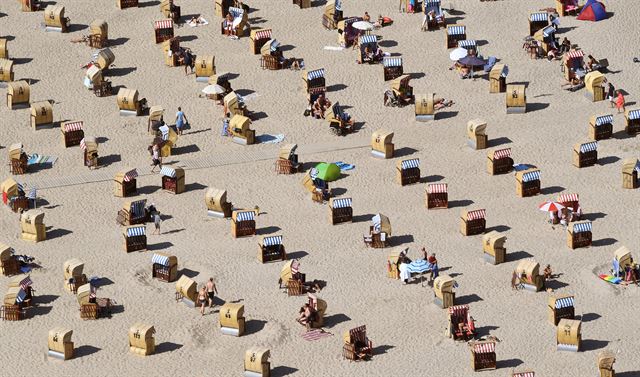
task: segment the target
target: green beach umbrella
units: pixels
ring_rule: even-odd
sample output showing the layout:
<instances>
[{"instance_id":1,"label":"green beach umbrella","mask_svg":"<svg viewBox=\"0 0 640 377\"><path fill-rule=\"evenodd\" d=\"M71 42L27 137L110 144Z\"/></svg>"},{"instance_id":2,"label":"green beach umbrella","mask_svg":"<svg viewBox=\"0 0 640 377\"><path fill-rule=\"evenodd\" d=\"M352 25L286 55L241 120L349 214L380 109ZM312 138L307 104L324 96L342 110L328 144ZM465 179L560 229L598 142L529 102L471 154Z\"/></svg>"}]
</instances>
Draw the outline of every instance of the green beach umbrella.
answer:
<instances>
[{"instance_id":1,"label":"green beach umbrella","mask_svg":"<svg viewBox=\"0 0 640 377\"><path fill-rule=\"evenodd\" d=\"M320 163L314 168L319 172L317 177L327 182L334 181L339 178L341 174L341 170L336 164L330 163Z\"/></svg>"}]
</instances>

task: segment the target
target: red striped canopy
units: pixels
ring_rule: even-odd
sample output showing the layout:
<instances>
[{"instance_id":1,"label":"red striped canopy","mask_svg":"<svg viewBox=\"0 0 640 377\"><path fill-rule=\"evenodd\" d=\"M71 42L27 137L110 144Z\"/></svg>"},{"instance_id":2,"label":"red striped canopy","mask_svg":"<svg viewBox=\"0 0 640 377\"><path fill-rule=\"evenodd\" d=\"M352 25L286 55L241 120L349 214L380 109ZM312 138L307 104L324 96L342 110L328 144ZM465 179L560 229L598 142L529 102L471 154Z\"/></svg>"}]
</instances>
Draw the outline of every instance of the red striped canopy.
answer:
<instances>
[{"instance_id":1,"label":"red striped canopy","mask_svg":"<svg viewBox=\"0 0 640 377\"><path fill-rule=\"evenodd\" d=\"M299 272L299 262L295 261L293 261L291 265L291 272L295 274Z\"/></svg>"},{"instance_id":2,"label":"red striped canopy","mask_svg":"<svg viewBox=\"0 0 640 377\"><path fill-rule=\"evenodd\" d=\"M76 121L72 122L69 122L65 123L64 130L64 132L78 131L83 129L83 121Z\"/></svg>"},{"instance_id":3,"label":"red striped canopy","mask_svg":"<svg viewBox=\"0 0 640 377\"><path fill-rule=\"evenodd\" d=\"M445 183L439 183L437 184L429 184L427 187L427 191L429 194L442 193L447 193L447 184Z\"/></svg>"},{"instance_id":4,"label":"red striped canopy","mask_svg":"<svg viewBox=\"0 0 640 377\"><path fill-rule=\"evenodd\" d=\"M577 193L572 193L574 194L560 194L557 199L559 199L557 201L561 203L574 202L575 200L575 202L579 201L579 197Z\"/></svg>"},{"instance_id":5,"label":"red striped canopy","mask_svg":"<svg viewBox=\"0 0 640 377\"><path fill-rule=\"evenodd\" d=\"M485 343L478 343L474 345L473 352L478 354L493 353L495 352L495 343L493 342L487 342Z\"/></svg>"},{"instance_id":6,"label":"red striped canopy","mask_svg":"<svg viewBox=\"0 0 640 377\"><path fill-rule=\"evenodd\" d=\"M512 377L535 377L535 372L514 372L512 375Z\"/></svg>"},{"instance_id":7,"label":"red striped canopy","mask_svg":"<svg viewBox=\"0 0 640 377\"><path fill-rule=\"evenodd\" d=\"M502 149L494 151L494 160L506 158L511 157L511 148L504 148L506 149Z\"/></svg>"},{"instance_id":8,"label":"red striped canopy","mask_svg":"<svg viewBox=\"0 0 640 377\"><path fill-rule=\"evenodd\" d=\"M467 214L467 220L473 220L484 219L486 215L486 213L485 209L478 209L480 210L469 211Z\"/></svg>"},{"instance_id":9,"label":"red striped canopy","mask_svg":"<svg viewBox=\"0 0 640 377\"><path fill-rule=\"evenodd\" d=\"M272 33L272 29L267 29L263 30L257 31L255 35L256 39L256 40L263 39L271 39Z\"/></svg>"},{"instance_id":10,"label":"red striped canopy","mask_svg":"<svg viewBox=\"0 0 640 377\"><path fill-rule=\"evenodd\" d=\"M135 179L138 175L137 170L135 169L132 170L126 173L123 179L125 182L129 182Z\"/></svg>"},{"instance_id":11,"label":"red striped canopy","mask_svg":"<svg viewBox=\"0 0 640 377\"><path fill-rule=\"evenodd\" d=\"M19 284L22 289L26 291L28 287L32 285L32 281L30 278L30 276L28 276L21 280Z\"/></svg>"},{"instance_id":12,"label":"red striped canopy","mask_svg":"<svg viewBox=\"0 0 640 377\"><path fill-rule=\"evenodd\" d=\"M86 145L84 137L80 142L80 147L82 150L86 150Z\"/></svg>"},{"instance_id":13,"label":"red striped canopy","mask_svg":"<svg viewBox=\"0 0 640 377\"><path fill-rule=\"evenodd\" d=\"M448 308L449 313L450 315L461 316L466 316L470 307L467 305L456 305L458 306L453 306Z\"/></svg>"},{"instance_id":14,"label":"red striped canopy","mask_svg":"<svg viewBox=\"0 0 640 377\"><path fill-rule=\"evenodd\" d=\"M566 60L575 59L580 59L584 57L584 52L581 50L570 50L565 54Z\"/></svg>"},{"instance_id":15,"label":"red striped canopy","mask_svg":"<svg viewBox=\"0 0 640 377\"><path fill-rule=\"evenodd\" d=\"M154 25L154 29L156 30L161 29L173 29L173 20L171 19L164 19L166 20L155 21Z\"/></svg>"}]
</instances>

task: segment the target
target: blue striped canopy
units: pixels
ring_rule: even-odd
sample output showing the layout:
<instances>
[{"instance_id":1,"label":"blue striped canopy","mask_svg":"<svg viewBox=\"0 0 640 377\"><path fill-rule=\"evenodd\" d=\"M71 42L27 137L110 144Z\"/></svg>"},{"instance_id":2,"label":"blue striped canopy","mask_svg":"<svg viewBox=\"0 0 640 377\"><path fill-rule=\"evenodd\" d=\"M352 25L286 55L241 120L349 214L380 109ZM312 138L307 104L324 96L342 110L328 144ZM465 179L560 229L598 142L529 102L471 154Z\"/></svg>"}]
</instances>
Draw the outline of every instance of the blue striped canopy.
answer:
<instances>
[{"instance_id":1,"label":"blue striped canopy","mask_svg":"<svg viewBox=\"0 0 640 377\"><path fill-rule=\"evenodd\" d=\"M407 160L403 160L401 164L402 170L404 170L412 168L419 168L420 162L420 160L418 159L411 159Z\"/></svg>"},{"instance_id":2,"label":"blue striped canopy","mask_svg":"<svg viewBox=\"0 0 640 377\"><path fill-rule=\"evenodd\" d=\"M613 115L604 115L602 116L597 116L595 120L596 126L600 126L604 124L612 124L613 122Z\"/></svg>"},{"instance_id":3,"label":"blue striped canopy","mask_svg":"<svg viewBox=\"0 0 640 377\"><path fill-rule=\"evenodd\" d=\"M384 58L383 61L383 66L386 67L401 67L402 65L402 58L395 58L391 57L393 58Z\"/></svg>"},{"instance_id":4,"label":"blue striped canopy","mask_svg":"<svg viewBox=\"0 0 640 377\"><path fill-rule=\"evenodd\" d=\"M477 41L475 40L459 40L458 43L458 47L467 48L465 49L473 48L477 48Z\"/></svg>"},{"instance_id":5,"label":"blue striped canopy","mask_svg":"<svg viewBox=\"0 0 640 377\"><path fill-rule=\"evenodd\" d=\"M556 31L554 27L552 26L548 26L543 29L542 30L543 36L546 37L552 36Z\"/></svg>"},{"instance_id":6,"label":"blue striped canopy","mask_svg":"<svg viewBox=\"0 0 640 377\"><path fill-rule=\"evenodd\" d=\"M146 235L146 227L144 226L135 226L137 227L133 227L127 228L127 237L142 236Z\"/></svg>"},{"instance_id":7,"label":"blue striped canopy","mask_svg":"<svg viewBox=\"0 0 640 377\"><path fill-rule=\"evenodd\" d=\"M424 5L427 6L439 5L440 4L440 0L424 0Z\"/></svg>"},{"instance_id":8,"label":"blue striped canopy","mask_svg":"<svg viewBox=\"0 0 640 377\"><path fill-rule=\"evenodd\" d=\"M130 207L131 213L135 216L143 215L146 203L145 199L141 200L140 200L132 202Z\"/></svg>"},{"instance_id":9,"label":"blue striped canopy","mask_svg":"<svg viewBox=\"0 0 640 377\"><path fill-rule=\"evenodd\" d=\"M18 292L16 296L16 303L22 303L26 298L26 292L21 288Z\"/></svg>"},{"instance_id":10,"label":"blue striped canopy","mask_svg":"<svg viewBox=\"0 0 640 377\"><path fill-rule=\"evenodd\" d=\"M628 119L632 120L639 119L640 119L640 109L636 110L629 111L628 115Z\"/></svg>"},{"instance_id":11,"label":"blue striped canopy","mask_svg":"<svg viewBox=\"0 0 640 377\"><path fill-rule=\"evenodd\" d=\"M279 236L274 236L264 237L263 240L263 245L266 246L270 246L281 245L282 243L282 236L278 235Z\"/></svg>"},{"instance_id":12,"label":"blue striped canopy","mask_svg":"<svg viewBox=\"0 0 640 377\"><path fill-rule=\"evenodd\" d=\"M255 211L243 211L241 212L237 212L236 215L236 221L249 221L254 220Z\"/></svg>"},{"instance_id":13,"label":"blue striped canopy","mask_svg":"<svg viewBox=\"0 0 640 377\"><path fill-rule=\"evenodd\" d=\"M556 309L560 309L572 307L574 306L574 297L564 297L566 298L561 298L557 299L555 303L555 307Z\"/></svg>"},{"instance_id":14,"label":"blue striped canopy","mask_svg":"<svg viewBox=\"0 0 640 377\"><path fill-rule=\"evenodd\" d=\"M164 255L154 253L152 257L152 263L155 264L159 264L165 266L169 266L169 257Z\"/></svg>"},{"instance_id":15,"label":"blue striped canopy","mask_svg":"<svg viewBox=\"0 0 640 377\"><path fill-rule=\"evenodd\" d=\"M596 151L598 146L597 140L593 142L585 143L580 146L580 152L583 153L594 151Z\"/></svg>"},{"instance_id":16,"label":"blue striped canopy","mask_svg":"<svg viewBox=\"0 0 640 377\"><path fill-rule=\"evenodd\" d=\"M418 259L408 264L408 269L410 273L424 273L431 270L433 266L424 259Z\"/></svg>"},{"instance_id":17,"label":"blue striped canopy","mask_svg":"<svg viewBox=\"0 0 640 377\"><path fill-rule=\"evenodd\" d=\"M332 207L335 208L347 208L352 206L352 198L337 198L339 199L334 199L332 202Z\"/></svg>"},{"instance_id":18,"label":"blue striped canopy","mask_svg":"<svg viewBox=\"0 0 640 377\"><path fill-rule=\"evenodd\" d=\"M362 35L359 40L360 42L360 44L373 43L377 43L377 36L375 35Z\"/></svg>"},{"instance_id":19,"label":"blue striped canopy","mask_svg":"<svg viewBox=\"0 0 640 377\"><path fill-rule=\"evenodd\" d=\"M464 35L466 32L466 27L464 26L459 26L453 25L451 26L447 26L447 31L448 35Z\"/></svg>"},{"instance_id":20,"label":"blue striped canopy","mask_svg":"<svg viewBox=\"0 0 640 377\"><path fill-rule=\"evenodd\" d=\"M176 178L176 171L174 168L167 166L163 166L160 172L161 175L166 176L172 178Z\"/></svg>"},{"instance_id":21,"label":"blue striped canopy","mask_svg":"<svg viewBox=\"0 0 640 377\"><path fill-rule=\"evenodd\" d=\"M342 0L335 0L334 4L335 10L343 11L342 10Z\"/></svg>"},{"instance_id":22,"label":"blue striped canopy","mask_svg":"<svg viewBox=\"0 0 640 377\"><path fill-rule=\"evenodd\" d=\"M228 11L233 17L233 18L242 17L243 17L244 13L244 9L235 7L230 7L229 6Z\"/></svg>"},{"instance_id":23,"label":"blue striped canopy","mask_svg":"<svg viewBox=\"0 0 640 377\"><path fill-rule=\"evenodd\" d=\"M589 221L585 222L582 222L574 223L573 232L576 233L587 232L591 232L592 230L592 223Z\"/></svg>"},{"instance_id":24,"label":"blue striped canopy","mask_svg":"<svg viewBox=\"0 0 640 377\"><path fill-rule=\"evenodd\" d=\"M270 51L277 51L277 50L280 46L280 42L275 39L274 38L271 42L270 47Z\"/></svg>"},{"instance_id":25,"label":"blue striped canopy","mask_svg":"<svg viewBox=\"0 0 640 377\"><path fill-rule=\"evenodd\" d=\"M28 195L27 196L28 199L36 200L37 198L37 190L34 186L34 188L31 188Z\"/></svg>"},{"instance_id":26,"label":"blue striped canopy","mask_svg":"<svg viewBox=\"0 0 640 377\"><path fill-rule=\"evenodd\" d=\"M540 171L536 170L537 171L526 172L528 173L523 174L522 179L523 182L528 182L541 179L540 178Z\"/></svg>"},{"instance_id":27,"label":"blue striped canopy","mask_svg":"<svg viewBox=\"0 0 640 377\"><path fill-rule=\"evenodd\" d=\"M548 21L549 16L548 13L544 12L539 12L537 13L532 13L529 18L531 22L544 22Z\"/></svg>"},{"instance_id":28,"label":"blue striped canopy","mask_svg":"<svg viewBox=\"0 0 640 377\"><path fill-rule=\"evenodd\" d=\"M325 76L325 72L324 68L320 68L322 69L313 70L308 72L307 75L307 79L309 80L313 80L319 78L321 78Z\"/></svg>"}]
</instances>

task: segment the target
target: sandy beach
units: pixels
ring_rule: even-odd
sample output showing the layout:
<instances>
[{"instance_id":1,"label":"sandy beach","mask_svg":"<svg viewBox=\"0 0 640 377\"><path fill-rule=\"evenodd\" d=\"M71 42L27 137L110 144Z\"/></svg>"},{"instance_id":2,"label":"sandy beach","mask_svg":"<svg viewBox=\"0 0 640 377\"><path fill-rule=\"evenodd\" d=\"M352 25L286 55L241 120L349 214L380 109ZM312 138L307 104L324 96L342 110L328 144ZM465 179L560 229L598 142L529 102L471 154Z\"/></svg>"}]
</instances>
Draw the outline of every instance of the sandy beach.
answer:
<instances>
[{"instance_id":1,"label":"sandy beach","mask_svg":"<svg viewBox=\"0 0 640 377\"><path fill-rule=\"evenodd\" d=\"M323 0L304 10L286 1L251 0L249 22L253 28L272 28L286 57L302 58L307 69L325 68L329 100L343 104L361 128L342 138L331 133L326 122L302 116L307 103L300 71L260 69L259 56L250 53L248 36L233 40L222 36L212 0L176 0L184 18L201 14L210 25L175 28L175 34L198 55L215 55L216 71L232 73L231 85L257 116L252 125L258 135L285 135L284 143L242 146L220 136L223 108L198 94L208 84L198 82L181 67L166 67L161 47L154 42L153 22L163 18L156 0L137 7L120 11L113 0L59 1L72 21L70 33L44 32L43 12L23 13L17 1L4 0L0 5L0 38L7 38L16 79L31 79L31 102L53 100L54 121L84 120L85 134L99 138L100 169L86 169L79 147L63 148L59 128L31 129L28 109L12 110L0 105L0 156L6 164L9 144L22 142L25 152L58 157L53 167L14 177L16 181L38 189L48 240L36 243L21 240L19 216L4 205L0 210L0 242L15 248L16 253L33 256L41 267L31 271L36 305L22 321L0 321L0 362L6 376L127 375L241 376L245 350L255 346L271 349L272 376L473 376L469 347L446 336L447 311L433 304L433 289L425 282L405 285L387 277L387 256L391 251L409 247L409 257L419 259L422 246L437 254L441 271L457 280L456 304L469 304L479 335L496 335L497 370L482 372L483 376L509 376L512 368L533 370L541 377L597 376L597 353L606 349L616 353L616 377L640 376L640 365L637 361L640 291L635 285L612 285L597 277L609 271L615 250L624 245L640 259L640 190L622 189L621 165L624 158L640 158L640 142L624 132L624 116L609 107L609 101L591 102L582 93L563 90L560 61L533 60L521 47L528 30L528 13L554 6L554 2L443 0L442 7L458 11L448 21L465 24L468 37L479 41L479 54L496 57L509 66L508 83L527 83L528 111L524 114L505 114L505 93L490 94L487 77L463 81L451 67L444 30L421 32L422 14L399 13L396 0L343 1L344 16L383 15L393 18L394 24L374 31L383 50L402 58L415 94L433 92L456 103L433 122L415 122L414 107L383 107L383 94L391 83L383 81L383 65L357 65L357 51L324 49L337 44L338 33L322 27ZM186 167L186 192L175 196L160 189L161 175L151 172L146 116L120 117L115 95L99 98L83 86L84 68L95 49L70 41L88 33L88 25L97 18L107 21L115 63L106 75L115 87L135 88L151 104L165 107L165 120L173 125L175 112L180 105L191 123L164 164ZM597 22L578 21L575 17L562 17L557 37L568 38L588 54L609 60L608 80L624 92L628 108L637 108L640 65L632 60L637 51L639 10L632 1L606 2L610 18ZM307 277L328 283L318 296L327 302L324 330L334 335L310 342L302 338L305 329L294 320L306 296L290 297L277 286L283 262L261 263L256 257L261 236L281 234L290 258L298 258ZM245 307L247 334L237 338L220 334L217 309L204 314L175 301L175 285L151 278L151 257L155 250L178 256L180 273L192 277L200 286L214 276L219 292L217 303L241 300ZM548 292L513 291L509 281L518 261L532 258L560 275L548 284L555 294L575 294L576 315L582 318L582 350L577 353L556 351L556 329L547 319ZM297 142L301 161L307 169L319 162L345 162L356 166L330 185L336 195L353 199L353 223L331 226L328 206L314 203L301 183L304 173L277 176L273 168L280 146ZM162 234L148 236L148 251L126 253L116 215L126 199L113 196L113 175L127 167L138 167L138 197L154 203L163 215ZM513 173L491 176L486 172L486 150L473 150L466 145L466 122L479 117L487 121L490 148L511 148L514 162L537 165L541 172L541 195L519 198ZM102 278L97 297L109 297L118 303L110 319L81 320L76 297L64 289L63 262L76 256L85 262L84 274ZM577 193L586 218L593 221L593 246L570 250L562 225L551 226L537 205L562 193ZM208 216L204 198L207 187L225 189L236 208L260 208L256 237L232 238L231 221ZM492 266L483 260L481 236L460 235L460 210L486 209L487 229L506 233L507 262ZM614 113L613 138L599 142L597 165L580 169L572 165L573 144L587 141L590 116ZM343 332L364 324L375 349L371 361L351 362L342 358ZM76 356L65 362L47 360L47 331L57 326L73 329ZM146 358L129 353L127 331L136 321L156 326L156 353ZM389 216L393 229L390 248L368 249L362 240L376 212ZM393 131L396 157L384 160L370 156L370 137L378 128ZM395 182L396 162L408 158L420 158L422 183L402 187ZM449 209L427 210L424 203L426 183L448 183ZM12 277L0 276L0 289L5 289ZM0 83L0 95L5 96L6 83ZM0 181L11 176L8 165Z\"/></svg>"}]
</instances>

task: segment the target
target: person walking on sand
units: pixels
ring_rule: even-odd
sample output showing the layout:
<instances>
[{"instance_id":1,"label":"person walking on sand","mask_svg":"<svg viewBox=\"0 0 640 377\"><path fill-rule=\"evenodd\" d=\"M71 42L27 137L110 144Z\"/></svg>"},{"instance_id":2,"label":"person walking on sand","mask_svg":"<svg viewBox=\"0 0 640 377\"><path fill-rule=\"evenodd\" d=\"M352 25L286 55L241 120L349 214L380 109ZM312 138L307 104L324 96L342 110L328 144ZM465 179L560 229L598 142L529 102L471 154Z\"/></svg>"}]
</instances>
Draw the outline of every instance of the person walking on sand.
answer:
<instances>
[{"instance_id":1,"label":"person walking on sand","mask_svg":"<svg viewBox=\"0 0 640 377\"><path fill-rule=\"evenodd\" d=\"M204 316L205 305L207 302L207 300L206 287L203 286L200 290L198 296L198 300L201 307L200 308L201 315Z\"/></svg>"},{"instance_id":2,"label":"person walking on sand","mask_svg":"<svg viewBox=\"0 0 640 377\"><path fill-rule=\"evenodd\" d=\"M176 114L176 127L178 135L182 135L183 133L183 128L188 122L187 118L183 111L182 111L181 107L178 107L178 110Z\"/></svg>"},{"instance_id":3,"label":"person walking on sand","mask_svg":"<svg viewBox=\"0 0 640 377\"><path fill-rule=\"evenodd\" d=\"M621 91L617 89L616 106L618 113L626 111L625 110L625 100L623 95Z\"/></svg>"},{"instance_id":4,"label":"person walking on sand","mask_svg":"<svg viewBox=\"0 0 640 377\"><path fill-rule=\"evenodd\" d=\"M610 82L608 82L607 85L607 98L610 102L610 106L612 109L615 105L616 100L615 93L615 89L614 85Z\"/></svg>"},{"instance_id":5,"label":"person walking on sand","mask_svg":"<svg viewBox=\"0 0 640 377\"><path fill-rule=\"evenodd\" d=\"M153 219L155 228L154 232L151 234L155 234L160 235L161 233L160 226L162 221L161 218L160 214L157 210L153 215Z\"/></svg>"},{"instance_id":6,"label":"person walking on sand","mask_svg":"<svg viewBox=\"0 0 640 377\"><path fill-rule=\"evenodd\" d=\"M213 308L213 300L216 294L218 294L217 288L213 277L210 277L210 278L206 285L207 292L209 304L209 308Z\"/></svg>"},{"instance_id":7,"label":"person walking on sand","mask_svg":"<svg viewBox=\"0 0 640 377\"><path fill-rule=\"evenodd\" d=\"M159 152L160 148L159 148L158 144L154 144L152 148L152 167L151 172L153 173L158 165L161 170L162 166L162 163L161 158Z\"/></svg>"}]
</instances>

